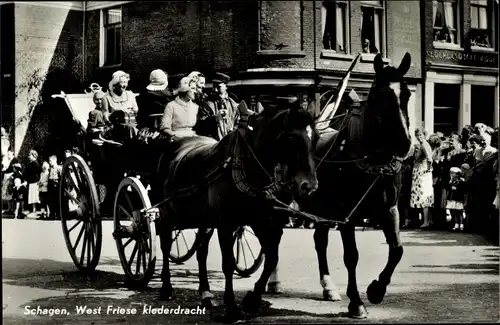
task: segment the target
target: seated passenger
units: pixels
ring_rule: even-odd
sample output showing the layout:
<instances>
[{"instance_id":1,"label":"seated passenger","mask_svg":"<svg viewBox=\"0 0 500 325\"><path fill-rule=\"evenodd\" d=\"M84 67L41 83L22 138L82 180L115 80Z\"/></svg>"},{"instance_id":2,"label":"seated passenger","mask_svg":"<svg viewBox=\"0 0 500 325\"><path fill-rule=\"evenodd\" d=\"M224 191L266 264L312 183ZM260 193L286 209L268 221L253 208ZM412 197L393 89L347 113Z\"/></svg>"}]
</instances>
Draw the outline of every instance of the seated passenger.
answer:
<instances>
[{"instance_id":1,"label":"seated passenger","mask_svg":"<svg viewBox=\"0 0 500 325\"><path fill-rule=\"evenodd\" d=\"M108 87L108 92L104 98L103 103L103 110L110 114L116 111L122 111L125 113L126 123L132 127L136 126L135 116L138 112L138 106L136 100L136 95L131 91L127 90L128 84L130 78L129 74L122 71L116 71L113 75Z\"/></svg>"},{"instance_id":2,"label":"seated passenger","mask_svg":"<svg viewBox=\"0 0 500 325\"><path fill-rule=\"evenodd\" d=\"M104 114L103 109L103 100L106 95L103 91L99 90L100 91L95 92L93 96L93 100L95 105L96 105L94 109L89 114L88 120L87 131L93 133L101 130L106 125L108 121L108 117Z\"/></svg>"},{"instance_id":3,"label":"seated passenger","mask_svg":"<svg viewBox=\"0 0 500 325\"><path fill-rule=\"evenodd\" d=\"M154 130L158 129L160 124L162 115L167 104L169 102L173 99L171 93L168 88L168 78L166 73L160 69L156 69L150 73L150 83L146 88L147 91L142 94L138 99L138 104L140 104L141 109L138 113L137 118L138 129L149 128L147 129ZM155 117L159 115L159 119Z\"/></svg>"},{"instance_id":4,"label":"seated passenger","mask_svg":"<svg viewBox=\"0 0 500 325\"><path fill-rule=\"evenodd\" d=\"M191 83L192 78L185 77L181 79L179 87L173 93L178 96L166 105L160 127L160 132L164 135L170 137L171 141L174 141L180 138L187 137L191 137L197 134L192 130L197 121L198 107L194 102L195 96L195 83Z\"/></svg>"}]
</instances>

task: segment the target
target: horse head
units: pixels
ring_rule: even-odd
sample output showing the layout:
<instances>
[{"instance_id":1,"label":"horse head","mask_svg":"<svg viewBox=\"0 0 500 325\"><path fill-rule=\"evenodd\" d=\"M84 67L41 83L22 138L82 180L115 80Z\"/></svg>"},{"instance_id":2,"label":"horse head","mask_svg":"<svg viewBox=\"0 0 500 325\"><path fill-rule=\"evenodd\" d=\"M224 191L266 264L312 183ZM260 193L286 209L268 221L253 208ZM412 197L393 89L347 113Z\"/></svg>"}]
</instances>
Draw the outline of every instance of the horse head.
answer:
<instances>
[{"instance_id":1,"label":"horse head","mask_svg":"<svg viewBox=\"0 0 500 325\"><path fill-rule=\"evenodd\" d=\"M282 166L282 176L287 183L292 183L295 190L299 196L311 195L318 186L313 158L315 145L319 137L312 115L306 110L300 107L297 101L293 102L278 99L278 104L267 107L260 113L249 116L249 123L253 129L249 135L251 146L262 165L269 175L273 175L276 166Z\"/></svg>"},{"instance_id":2,"label":"horse head","mask_svg":"<svg viewBox=\"0 0 500 325\"><path fill-rule=\"evenodd\" d=\"M409 130L408 111L408 104L411 94L410 90L404 80L404 75L408 72L411 62L411 57L409 53L406 53L401 62L398 68L391 66L384 66L381 54L376 55L374 62L375 78L369 93L365 114L364 127L366 130L366 139L370 142L369 145L376 150L382 150L399 157L404 157L409 152L411 145L411 139Z\"/></svg>"}]
</instances>

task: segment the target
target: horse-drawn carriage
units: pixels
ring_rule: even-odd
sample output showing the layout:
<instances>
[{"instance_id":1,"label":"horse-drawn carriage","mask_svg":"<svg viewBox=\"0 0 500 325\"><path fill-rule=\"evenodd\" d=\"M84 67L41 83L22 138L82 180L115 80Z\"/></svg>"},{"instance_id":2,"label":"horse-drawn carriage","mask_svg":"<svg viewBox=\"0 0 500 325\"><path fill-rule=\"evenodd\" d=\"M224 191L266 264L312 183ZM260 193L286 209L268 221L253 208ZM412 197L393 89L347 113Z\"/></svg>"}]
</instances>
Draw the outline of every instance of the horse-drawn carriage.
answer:
<instances>
[{"instance_id":1,"label":"horse-drawn carriage","mask_svg":"<svg viewBox=\"0 0 500 325\"><path fill-rule=\"evenodd\" d=\"M80 153L69 156L63 163L59 191L60 214L64 236L71 258L78 269L85 272L93 272L97 266L100 258L102 243L102 221L113 220L113 233L121 263L129 284L135 287L145 286L154 275L156 262L157 232L156 221L159 215L158 204L162 197L151 193L151 184L155 166L162 157L152 148L147 148L147 143L137 147L122 145L83 131L83 138L79 140ZM236 239L234 249L237 267L236 272L242 276L248 276L255 272L262 263L264 257L257 240L248 240L248 236L255 236L250 227L244 226L238 228L234 235ZM191 258L207 236L207 232L191 229L175 229L172 233L172 244L169 258L173 263L181 264ZM61 94L51 96L64 100L74 119L81 124L82 130L86 130L89 113L93 108L93 91L82 94ZM99 88L94 85L90 88L94 90Z\"/></svg>"}]
</instances>

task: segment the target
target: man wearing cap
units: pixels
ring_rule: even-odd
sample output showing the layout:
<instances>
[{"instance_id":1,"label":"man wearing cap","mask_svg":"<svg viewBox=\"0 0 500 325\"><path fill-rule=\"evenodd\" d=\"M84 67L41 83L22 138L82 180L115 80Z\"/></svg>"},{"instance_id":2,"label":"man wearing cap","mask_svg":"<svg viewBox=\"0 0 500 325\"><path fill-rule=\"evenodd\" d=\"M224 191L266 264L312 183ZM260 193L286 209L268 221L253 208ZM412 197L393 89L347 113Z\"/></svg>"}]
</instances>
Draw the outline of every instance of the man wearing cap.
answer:
<instances>
[{"instance_id":1,"label":"man wearing cap","mask_svg":"<svg viewBox=\"0 0 500 325\"><path fill-rule=\"evenodd\" d=\"M232 131L237 122L238 115L237 103L228 96L227 87L230 77L225 74L218 72L212 80L213 88L213 93L210 97L205 107L200 107L198 118L197 134L203 135L211 137L219 141L227 134Z\"/></svg>"},{"instance_id":2,"label":"man wearing cap","mask_svg":"<svg viewBox=\"0 0 500 325\"><path fill-rule=\"evenodd\" d=\"M174 98L168 87L168 78L166 73L160 69L156 69L151 72L150 77L150 83L146 88L146 92L142 94L138 98L140 109L137 116L138 129L140 129L139 136L148 135L158 130L165 107Z\"/></svg>"}]
</instances>

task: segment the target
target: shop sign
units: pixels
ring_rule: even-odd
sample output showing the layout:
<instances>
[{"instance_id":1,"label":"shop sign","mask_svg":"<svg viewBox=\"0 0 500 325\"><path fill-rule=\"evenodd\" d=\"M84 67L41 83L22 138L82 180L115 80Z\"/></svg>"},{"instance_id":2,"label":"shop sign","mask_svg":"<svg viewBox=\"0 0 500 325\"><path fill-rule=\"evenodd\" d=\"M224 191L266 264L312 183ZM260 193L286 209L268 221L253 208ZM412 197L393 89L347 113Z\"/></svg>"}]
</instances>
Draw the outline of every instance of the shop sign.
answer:
<instances>
[{"instance_id":1,"label":"shop sign","mask_svg":"<svg viewBox=\"0 0 500 325\"><path fill-rule=\"evenodd\" d=\"M436 62L451 64L455 64L472 66L485 67L498 67L498 58L496 53L474 53L457 51L445 50L428 50L426 54L427 54L427 59Z\"/></svg>"}]
</instances>

